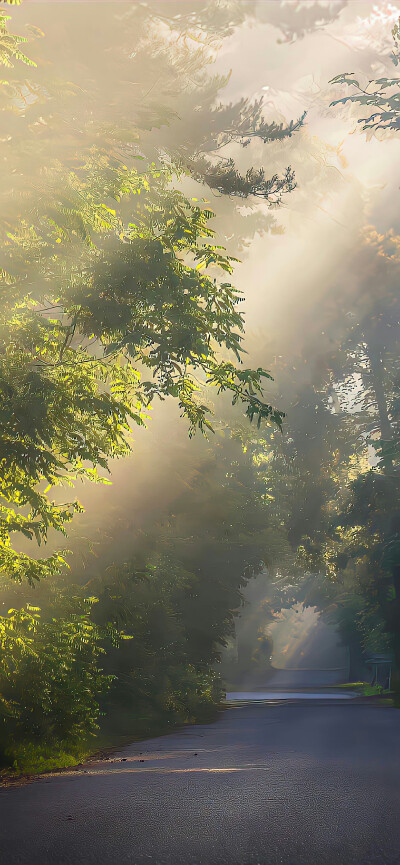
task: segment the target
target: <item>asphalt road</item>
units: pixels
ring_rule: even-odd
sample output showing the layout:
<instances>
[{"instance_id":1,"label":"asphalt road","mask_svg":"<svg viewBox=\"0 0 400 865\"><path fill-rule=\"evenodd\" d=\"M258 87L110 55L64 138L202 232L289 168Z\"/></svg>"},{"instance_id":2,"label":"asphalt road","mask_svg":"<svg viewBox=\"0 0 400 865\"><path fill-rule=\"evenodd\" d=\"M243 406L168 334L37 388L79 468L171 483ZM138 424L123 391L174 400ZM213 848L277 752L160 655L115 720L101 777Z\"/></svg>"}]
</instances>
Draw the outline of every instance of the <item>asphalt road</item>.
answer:
<instances>
[{"instance_id":1,"label":"asphalt road","mask_svg":"<svg viewBox=\"0 0 400 865\"><path fill-rule=\"evenodd\" d=\"M64 774L44 777L26 786L0 790L0 865L148 865L333 865L397 865L400 861L400 713L393 709L343 702L337 705L312 703L277 705L254 704L227 709L213 725L192 727L168 736L132 745L114 757Z\"/></svg>"}]
</instances>

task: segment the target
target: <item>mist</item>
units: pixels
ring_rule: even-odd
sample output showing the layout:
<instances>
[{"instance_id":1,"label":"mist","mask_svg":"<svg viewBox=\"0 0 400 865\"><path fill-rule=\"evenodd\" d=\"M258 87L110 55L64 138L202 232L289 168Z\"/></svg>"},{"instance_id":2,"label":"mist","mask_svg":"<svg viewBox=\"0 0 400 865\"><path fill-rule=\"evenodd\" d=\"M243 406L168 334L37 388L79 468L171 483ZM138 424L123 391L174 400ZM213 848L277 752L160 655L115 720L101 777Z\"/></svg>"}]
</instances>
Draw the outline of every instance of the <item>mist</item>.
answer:
<instances>
[{"instance_id":1,"label":"mist","mask_svg":"<svg viewBox=\"0 0 400 865\"><path fill-rule=\"evenodd\" d=\"M215 3L25 2L9 10L11 32L27 39L20 47L34 65L14 68L2 94L7 105L1 115L2 277L5 287L3 333L11 327L13 352L23 344L18 311L32 304L57 345L59 367L65 362L64 351L83 352L88 363L117 355L121 378L133 365L151 398L110 380L103 368L90 394L105 400L117 395L101 431L84 416L74 442L74 467L59 485L57 473L35 475L31 489L52 500L42 528L20 526L19 520L41 513L33 497L3 490L3 500L17 502L5 546L35 564L65 548L65 564L51 564L47 580L8 578L9 558L1 573L2 610L38 608L45 625L79 615L73 604L92 604L88 620L96 630L104 677L109 677L89 726L93 736L100 711L103 739L163 731L173 725L210 719L227 691L277 685L276 671L335 670L326 685L367 677L367 655L396 653L396 632L387 605L394 592L387 549L396 550L397 480L400 216L398 205L400 174L397 137L380 129L363 134L360 103L333 104L349 92L335 77L355 69L359 81L382 81L393 75L393 30L400 16L400 2L226 2ZM140 292L128 279L153 261L139 245L150 237L157 254L156 288L147 304L153 316L163 308L165 287L204 272L222 291L226 277L239 291L244 330L238 365L257 372L263 394L251 384L238 400L235 386L209 387L208 349L215 345L220 362L236 363L235 345L228 340L241 324L220 305L208 330L198 316L196 344L181 307L172 310L158 366L152 360L158 329L138 301L136 330L118 293L127 287L130 305ZM197 392L187 412L181 379L188 367ZM43 450L68 462L61 444L52 446L41 431ZM207 242L215 245L203 272L195 257ZM71 508L76 497L82 507L61 525L57 508ZM106 436L123 403L118 435L110 443ZM29 348L41 370L35 331L29 331ZM92 465L105 483L90 483L86 469ZM81 443L93 428L97 436L92 451ZM139 249L133 264L128 257L133 238ZM196 312L215 307L202 296ZM201 426L209 411L214 430ZM249 423L255 403L261 420ZM14 306L9 314L10 295L18 289ZM171 258L175 272L161 270ZM198 407L202 422L190 422Z\"/></svg>"}]
</instances>

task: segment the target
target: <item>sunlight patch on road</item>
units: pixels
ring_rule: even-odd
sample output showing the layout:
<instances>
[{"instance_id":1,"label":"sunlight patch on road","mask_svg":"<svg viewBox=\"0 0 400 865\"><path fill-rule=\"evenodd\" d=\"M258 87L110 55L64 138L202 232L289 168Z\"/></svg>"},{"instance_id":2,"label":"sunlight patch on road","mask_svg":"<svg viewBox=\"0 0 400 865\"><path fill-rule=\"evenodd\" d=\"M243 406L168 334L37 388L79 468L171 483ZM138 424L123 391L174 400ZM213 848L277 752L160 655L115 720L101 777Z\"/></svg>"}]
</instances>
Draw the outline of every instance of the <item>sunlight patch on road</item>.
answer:
<instances>
[{"instance_id":1,"label":"sunlight patch on road","mask_svg":"<svg viewBox=\"0 0 400 865\"><path fill-rule=\"evenodd\" d=\"M259 766L247 765L239 767L213 767L173 768L150 767L126 768L107 770L109 769L83 770L79 770L55 773L49 773L37 780L45 780L51 778L74 777L82 777L82 775L93 776L113 776L116 774L141 774L145 773L162 774L209 773L207 774L228 773L234 773L256 771L270 771L270 766Z\"/></svg>"}]
</instances>

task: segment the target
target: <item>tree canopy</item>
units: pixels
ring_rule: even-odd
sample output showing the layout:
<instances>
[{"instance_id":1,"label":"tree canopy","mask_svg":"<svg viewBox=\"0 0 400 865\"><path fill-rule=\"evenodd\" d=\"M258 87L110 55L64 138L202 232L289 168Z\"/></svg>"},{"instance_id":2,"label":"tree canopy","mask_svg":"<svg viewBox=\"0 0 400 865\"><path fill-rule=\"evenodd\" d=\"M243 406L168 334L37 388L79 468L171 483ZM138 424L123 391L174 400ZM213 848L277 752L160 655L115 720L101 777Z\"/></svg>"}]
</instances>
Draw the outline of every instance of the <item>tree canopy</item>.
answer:
<instances>
[{"instance_id":1,"label":"tree canopy","mask_svg":"<svg viewBox=\"0 0 400 865\"><path fill-rule=\"evenodd\" d=\"M8 17L2 13L2 63L10 71L2 86L9 135L4 138L3 213L0 227L2 251L2 310L1 390L2 496L1 570L14 578L33 580L58 569L65 562L60 554L41 560L13 550L10 532L45 542L49 528L63 530L79 506L75 501L59 505L49 499L49 490L82 477L100 480L98 469L107 469L108 457L125 455L130 445L132 423L144 424L147 407L157 398L176 397L190 431L212 429L209 404L202 399L198 384L215 386L218 392L229 391L234 403L242 404L249 418L281 425L282 413L263 398L262 385L270 377L266 370L245 368L242 361L244 320L238 307L241 297L230 281L234 261L215 240L210 207L185 195L178 185L186 173L230 195L260 195L276 203L293 185L293 172L269 179L250 168L243 179L229 161L230 169L200 165L195 144L184 163L181 144L155 150L150 132L173 126L173 112L153 101L143 107L140 89L127 126L117 121L120 96L106 121L81 114L87 98L101 99L101 87L83 91L73 82L53 80L47 67L28 59L21 51L21 37L8 33ZM265 140L292 134L298 125L265 124L259 103L251 107L242 102L233 109L217 109L213 145L235 137L261 136ZM202 49L177 48L170 59L167 39L153 50L155 61L167 64L166 86L183 74L199 76L200 89L211 86L202 71L205 61ZM72 127L74 111L79 117L79 147ZM133 57L129 73L134 76L140 58ZM28 81L24 76L24 66L33 70ZM62 123L68 127L60 139Z\"/></svg>"}]
</instances>

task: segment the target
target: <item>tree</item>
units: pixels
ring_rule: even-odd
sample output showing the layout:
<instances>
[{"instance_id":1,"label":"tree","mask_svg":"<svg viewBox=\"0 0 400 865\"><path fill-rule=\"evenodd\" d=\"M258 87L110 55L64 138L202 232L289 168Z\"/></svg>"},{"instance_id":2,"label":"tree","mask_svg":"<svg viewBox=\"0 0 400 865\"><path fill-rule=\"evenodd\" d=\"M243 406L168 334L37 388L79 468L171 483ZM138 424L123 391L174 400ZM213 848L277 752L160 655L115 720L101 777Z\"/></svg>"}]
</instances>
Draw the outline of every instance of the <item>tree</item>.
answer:
<instances>
[{"instance_id":1,"label":"tree","mask_svg":"<svg viewBox=\"0 0 400 865\"><path fill-rule=\"evenodd\" d=\"M353 482L351 489L352 495L341 520L342 525L341 554L345 561L354 563L363 601L362 621L368 627L374 620L383 641L386 632L395 655L397 670L394 683L398 693L400 678L400 626L399 603L400 592L399 499L399 441L398 412L400 315L397 295L398 273L398 239L393 231L382 237L371 227L368 232L368 243L374 250L380 265L380 285L376 298L350 335L348 353L353 363L353 372L359 376L361 393L357 395L361 410L361 433L376 452L375 465ZM399 127L399 79L384 77L362 85L354 75L346 73L333 79L333 83L355 88L355 92L334 101L332 105L349 104L368 108L369 113L358 120L366 134L395 134ZM399 24L393 28L394 48L392 59L396 66L399 61Z\"/></svg>"},{"instance_id":2,"label":"tree","mask_svg":"<svg viewBox=\"0 0 400 865\"><path fill-rule=\"evenodd\" d=\"M44 169L41 160L54 134L59 134L60 119L48 103L49 121L43 141L35 130L36 101L26 134L40 159L33 163L32 176L24 188L5 187L6 214L1 227L3 250L3 340L1 356L3 406L1 440L3 444L2 569L15 578L37 579L65 564L62 555L37 560L11 549L10 531L43 541L51 528L62 530L79 506L74 503L54 504L42 490L83 477L98 479L97 466L106 469L108 457L128 452L131 423L142 423L146 408L154 398L176 397L191 430L211 428L206 405L197 399L194 372L221 392L230 391L234 402L243 404L249 417L280 424L282 414L262 399L261 383L267 372L236 367L229 354L241 362L243 319L236 307L240 297L229 281L217 282L218 269L230 275L233 262L214 241L209 222L213 212L191 201L173 185L174 176L182 170L171 154L155 163L121 142L121 128L113 139L111 129L99 129L101 143L89 123L84 129L85 140L77 156L75 143L67 139L62 160L51 158ZM148 123L136 118L128 136L146 139ZM18 142L8 160L22 168L26 141ZM26 61L17 51L15 37L5 37L18 61ZM117 152L119 146L132 165L127 166ZM229 353L226 360L217 354L220 347ZM20 514L28 506L28 516Z\"/></svg>"},{"instance_id":3,"label":"tree","mask_svg":"<svg viewBox=\"0 0 400 865\"><path fill-rule=\"evenodd\" d=\"M399 87L400 79L396 77L383 77L374 80L370 80L363 86L353 73L342 73L332 79L330 83L339 85L343 84L355 90L348 96L342 97L332 102L332 106L341 105L351 105L362 106L363 110L367 109L373 112L358 119L358 123L362 125L362 130L370 136L380 132L396 133L400 128L400 92ZM392 30L394 48L391 58L395 66L399 65L400 57L400 27L397 23Z\"/></svg>"}]
</instances>

